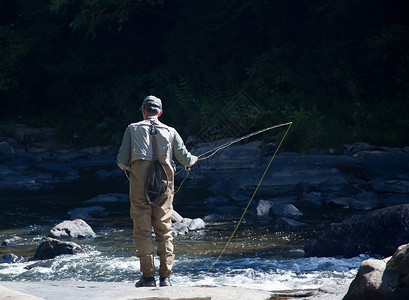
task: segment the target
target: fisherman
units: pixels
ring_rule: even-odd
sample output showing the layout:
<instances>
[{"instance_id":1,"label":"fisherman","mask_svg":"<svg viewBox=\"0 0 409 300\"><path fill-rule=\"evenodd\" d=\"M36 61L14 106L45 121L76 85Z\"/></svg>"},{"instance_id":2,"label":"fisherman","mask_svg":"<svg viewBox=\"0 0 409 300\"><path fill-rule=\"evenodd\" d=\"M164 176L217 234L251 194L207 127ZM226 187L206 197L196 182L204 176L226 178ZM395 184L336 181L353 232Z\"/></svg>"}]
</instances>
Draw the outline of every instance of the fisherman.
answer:
<instances>
[{"instance_id":1,"label":"fisherman","mask_svg":"<svg viewBox=\"0 0 409 300\"><path fill-rule=\"evenodd\" d=\"M162 123L158 119L162 114L162 101L154 96L149 96L144 99L141 107L144 120L130 125L126 128L117 158L117 163L120 168L130 173L130 213L133 220L133 240L140 263L140 269L143 275L135 285L137 287L156 287L154 257L154 245L152 239L152 226L156 237L157 251L160 261L159 273L160 279L160 286L171 286L170 278L174 257L174 249L171 222L173 208L174 178L173 155L184 167L189 167L196 163L198 158L190 153L186 148L182 139L175 129Z\"/></svg>"}]
</instances>

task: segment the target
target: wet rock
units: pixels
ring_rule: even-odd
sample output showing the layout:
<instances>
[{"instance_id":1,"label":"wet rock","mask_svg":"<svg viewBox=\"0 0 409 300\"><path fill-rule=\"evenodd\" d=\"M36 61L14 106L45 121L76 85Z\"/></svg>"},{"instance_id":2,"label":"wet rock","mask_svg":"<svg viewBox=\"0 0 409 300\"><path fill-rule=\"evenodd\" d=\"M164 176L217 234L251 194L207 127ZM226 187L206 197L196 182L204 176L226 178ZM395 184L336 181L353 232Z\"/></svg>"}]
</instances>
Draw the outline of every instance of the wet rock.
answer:
<instances>
[{"instance_id":1,"label":"wet rock","mask_svg":"<svg viewBox=\"0 0 409 300\"><path fill-rule=\"evenodd\" d=\"M322 194L321 192L304 192L300 198L300 199L296 201L297 208L298 207L302 209L303 208L317 208L321 207L323 203Z\"/></svg>"},{"instance_id":2,"label":"wet rock","mask_svg":"<svg viewBox=\"0 0 409 300\"><path fill-rule=\"evenodd\" d=\"M73 220L67 220L62 222L58 224L50 230L50 232L48 236L54 238L59 239L82 238L92 238L96 236L95 232L93 230L84 220L80 219Z\"/></svg>"},{"instance_id":3,"label":"wet rock","mask_svg":"<svg viewBox=\"0 0 409 300\"><path fill-rule=\"evenodd\" d=\"M37 165L35 169L48 172L55 174L59 176L75 178L79 177L78 176L78 171L74 169L67 165L55 162L48 162Z\"/></svg>"},{"instance_id":4,"label":"wet rock","mask_svg":"<svg viewBox=\"0 0 409 300\"><path fill-rule=\"evenodd\" d=\"M378 181L371 182L375 191L379 193L384 193L386 192L391 193L395 193L408 194L409 192L409 180L388 179L390 180L381 180L383 181L376 180Z\"/></svg>"},{"instance_id":5,"label":"wet rock","mask_svg":"<svg viewBox=\"0 0 409 300\"><path fill-rule=\"evenodd\" d=\"M16 155L15 154L15 150L6 142L0 142L0 155L3 155L8 157Z\"/></svg>"},{"instance_id":6,"label":"wet rock","mask_svg":"<svg viewBox=\"0 0 409 300\"><path fill-rule=\"evenodd\" d=\"M340 191L344 185L348 183L348 176L344 172L340 171L339 165L348 164L352 164L354 159L343 156L306 156L282 155L275 158L269 170L266 174L259 189L259 193L263 195L277 196L295 193L300 188L299 184L306 186L314 187L320 192L329 192ZM242 173L237 178L237 183L244 188L253 190L259 183L261 174L265 171L266 166L264 165Z\"/></svg>"},{"instance_id":7,"label":"wet rock","mask_svg":"<svg viewBox=\"0 0 409 300\"><path fill-rule=\"evenodd\" d=\"M384 197L384 198L380 200L383 206L391 206L396 205L405 204L409 203L409 195L403 194L389 194L385 196Z\"/></svg>"},{"instance_id":8,"label":"wet rock","mask_svg":"<svg viewBox=\"0 0 409 300\"><path fill-rule=\"evenodd\" d=\"M86 221L93 220L98 217L108 216L107 215L109 214L106 212L106 208L99 206L94 206L90 207L76 208L69 211L68 213L71 217L70 216L70 220L81 219Z\"/></svg>"},{"instance_id":9,"label":"wet rock","mask_svg":"<svg viewBox=\"0 0 409 300\"><path fill-rule=\"evenodd\" d=\"M100 180L104 180L116 178L121 178L119 177L125 176L124 173L124 171L120 169L116 169L111 171L101 170L98 171L94 174L95 178L96 178Z\"/></svg>"},{"instance_id":10,"label":"wet rock","mask_svg":"<svg viewBox=\"0 0 409 300\"><path fill-rule=\"evenodd\" d=\"M373 255L390 256L398 246L409 242L409 204L405 204L376 210L365 215L361 216L354 216L340 223L334 223L317 239L306 244L304 248L306 256L312 256L325 257L336 256L353 257L365 253Z\"/></svg>"},{"instance_id":11,"label":"wet rock","mask_svg":"<svg viewBox=\"0 0 409 300\"><path fill-rule=\"evenodd\" d=\"M219 196L228 197L232 194L238 193L241 189L241 187L239 183L235 180L222 178L218 177L217 177L210 179L209 186L210 184L210 186L208 190Z\"/></svg>"},{"instance_id":12,"label":"wet rock","mask_svg":"<svg viewBox=\"0 0 409 300\"><path fill-rule=\"evenodd\" d=\"M281 217L276 220L275 219L275 223L274 228L279 229L284 229L288 230L295 229L304 228L308 226L306 223L300 222L289 218L283 217Z\"/></svg>"},{"instance_id":13,"label":"wet rock","mask_svg":"<svg viewBox=\"0 0 409 300\"><path fill-rule=\"evenodd\" d=\"M203 219L199 218L192 219L188 227L189 230L192 231L200 230L205 228L205 223Z\"/></svg>"},{"instance_id":14,"label":"wet rock","mask_svg":"<svg viewBox=\"0 0 409 300\"><path fill-rule=\"evenodd\" d=\"M18 236L13 236L12 238L4 240L1 245L4 246L13 246L18 244L22 242L24 239Z\"/></svg>"},{"instance_id":15,"label":"wet rock","mask_svg":"<svg viewBox=\"0 0 409 300\"><path fill-rule=\"evenodd\" d=\"M402 151L395 151L384 147L382 150L374 151L362 151L358 153L354 156L355 162L365 167L371 173L372 177L388 178L392 178L397 176L403 173L407 173L409 169L409 154Z\"/></svg>"},{"instance_id":16,"label":"wet rock","mask_svg":"<svg viewBox=\"0 0 409 300\"><path fill-rule=\"evenodd\" d=\"M36 259L51 259L57 256L64 254L71 254L84 253L85 251L77 244L72 242L66 241L62 241L49 237L45 237L36 250L34 257Z\"/></svg>"},{"instance_id":17,"label":"wet rock","mask_svg":"<svg viewBox=\"0 0 409 300\"><path fill-rule=\"evenodd\" d=\"M172 223L173 236L174 235L184 235L191 231L193 231L200 230L205 228L205 222L200 218L193 219L187 218L182 218L182 220L179 219L181 218L176 218L179 220Z\"/></svg>"},{"instance_id":18,"label":"wet rock","mask_svg":"<svg viewBox=\"0 0 409 300\"><path fill-rule=\"evenodd\" d=\"M101 194L88 200L82 202L82 203L87 204L115 203L119 202L123 203L127 203L129 202L129 198L128 194L116 193L109 193L105 194Z\"/></svg>"},{"instance_id":19,"label":"wet rock","mask_svg":"<svg viewBox=\"0 0 409 300\"><path fill-rule=\"evenodd\" d=\"M206 216L202 219L206 222L204 223L214 223L219 222L225 220L225 217L221 215L217 214L211 214Z\"/></svg>"},{"instance_id":20,"label":"wet rock","mask_svg":"<svg viewBox=\"0 0 409 300\"><path fill-rule=\"evenodd\" d=\"M0 259L0 263L18 263L27 261L27 259L21 256L18 256L12 253L7 253L9 254L3 255Z\"/></svg>"},{"instance_id":21,"label":"wet rock","mask_svg":"<svg viewBox=\"0 0 409 300\"><path fill-rule=\"evenodd\" d=\"M394 255L383 260L370 259L362 262L356 277L352 282L347 293L342 300L380 299L403 300L409 298L409 244L399 246Z\"/></svg>"},{"instance_id":22,"label":"wet rock","mask_svg":"<svg viewBox=\"0 0 409 300\"><path fill-rule=\"evenodd\" d=\"M303 215L303 213L297 209L294 205L290 204L274 204L269 210L269 214L273 216L279 217L296 218L297 218Z\"/></svg>"},{"instance_id":23,"label":"wet rock","mask_svg":"<svg viewBox=\"0 0 409 300\"><path fill-rule=\"evenodd\" d=\"M340 197L338 198L332 198L327 200L326 203L328 205L335 207L349 208L351 203L353 200L353 198L351 197Z\"/></svg>"},{"instance_id":24,"label":"wet rock","mask_svg":"<svg viewBox=\"0 0 409 300\"><path fill-rule=\"evenodd\" d=\"M216 197L209 197L204 200L204 204L208 205L209 206L215 206L226 205L231 202L230 201L228 197L218 196Z\"/></svg>"},{"instance_id":25,"label":"wet rock","mask_svg":"<svg viewBox=\"0 0 409 300\"><path fill-rule=\"evenodd\" d=\"M270 208L275 204L273 203L275 202L271 201L260 199L258 202L256 210L257 214L257 216L265 216L269 215L269 212Z\"/></svg>"},{"instance_id":26,"label":"wet rock","mask_svg":"<svg viewBox=\"0 0 409 300\"><path fill-rule=\"evenodd\" d=\"M263 153L261 149L262 143L261 141L254 141L254 142L235 144L227 148L226 148L212 156L212 158L200 161L200 168L203 170L211 170L215 169L220 170L227 170L248 169L256 167L263 159ZM205 153L210 150L227 143L232 139L224 139L208 143L197 143L191 150L192 153L197 153L200 155Z\"/></svg>"},{"instance_id":27,"label":"wet rock","mask_svg":"<svg viewBox=\"0 0 409 300\"><path fill-rule=\"evenodd\" d=\"M183 220L181 221L177 221L172 223L172 234L176 236L179 235L184 235L188 233L189 231L188 226L189 224Z\"/></svg>"}]
</instances>

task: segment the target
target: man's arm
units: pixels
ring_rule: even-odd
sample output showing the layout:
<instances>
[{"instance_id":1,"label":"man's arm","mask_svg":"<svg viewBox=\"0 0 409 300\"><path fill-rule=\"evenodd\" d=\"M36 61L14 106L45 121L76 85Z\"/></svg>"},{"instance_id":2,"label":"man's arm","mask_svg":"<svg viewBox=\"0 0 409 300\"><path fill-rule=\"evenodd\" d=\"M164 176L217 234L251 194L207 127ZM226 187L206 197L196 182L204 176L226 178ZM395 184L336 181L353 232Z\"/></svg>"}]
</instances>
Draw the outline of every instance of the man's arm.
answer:
<instances>
[{"instance_id":1,"label":"man's arm","mask_svg":"<svg viewBox=\"0 0 409 300\"><path fill-rule=\"evenodd\" d=\"M117 164L120 168L124 170L128 168L129 166L131 155L131 142L130 131L128 127L127 127L124 134L121 146L119 150L119 152L117 156Z\"/></svg>"},{"instance_id":2,"label":"man's arm","mask_svg":"<svg viewBox=\"0 0 409 300\"><path fill-rule=\"evenodd\" d=\"M179 134L175 131L174 141L173 146L173 153L178 162L182 164L183 166L188 167L192 166L196 163L198 158L190 153L185 146L183 141Z\"/></svg>"}]
</instances>

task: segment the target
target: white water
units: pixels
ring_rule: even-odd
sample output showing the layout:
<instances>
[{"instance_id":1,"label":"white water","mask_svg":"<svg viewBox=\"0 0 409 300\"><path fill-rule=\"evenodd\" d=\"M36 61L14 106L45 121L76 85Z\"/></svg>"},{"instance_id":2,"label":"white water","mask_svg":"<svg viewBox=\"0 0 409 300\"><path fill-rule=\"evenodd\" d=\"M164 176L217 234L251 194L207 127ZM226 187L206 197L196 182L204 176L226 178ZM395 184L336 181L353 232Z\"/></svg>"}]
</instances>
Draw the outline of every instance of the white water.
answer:
<instances>
[{"instance_id":1,"label":"white water","mask_svg":"<svg viewBox=\"0 0 409 300\"><path fill-rule=\"evenodd\" d=\"M369 257L361 256L349 259L329 258L303 258L273 259L253 257L240 258L224 257L207 273L215 258L176 258L174 265L174 273L171 279L175 285L192 286L225 286L243 287L252 289L269 290L313 289L325 286L334 286L347 284L356 276L357 269L363 260ZM39 266L28 270L24 268L36 262L29 262L9 264L0 264L0 281L27 281L60 280L101 281L128 282L136 281L140 276L138 259L133 256L107 256L94 249L84 254L60 256L50 261L41 262L45 266ZM154 261L158 265L159 261Z\"/></svg>"}]
</instances>

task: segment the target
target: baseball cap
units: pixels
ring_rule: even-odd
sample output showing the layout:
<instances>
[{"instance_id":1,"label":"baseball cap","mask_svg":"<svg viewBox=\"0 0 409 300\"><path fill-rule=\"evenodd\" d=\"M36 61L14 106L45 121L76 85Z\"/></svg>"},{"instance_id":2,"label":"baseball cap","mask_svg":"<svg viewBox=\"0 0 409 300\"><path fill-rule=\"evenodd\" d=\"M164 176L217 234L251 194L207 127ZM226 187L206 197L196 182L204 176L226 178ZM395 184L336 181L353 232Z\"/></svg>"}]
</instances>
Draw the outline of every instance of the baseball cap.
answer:
<instances>
[{"instance_id":1,"label":"baseball cap","mask_svg":"<svg viewBox=\"0 0 409 300\"><path fill-rule=\"evenodd\" d=\"M150 95L151 96L147 96L143 101L142 106L162 109L162 104L161 99L158 98L154 96Z\"/></svg>"}]
</instances>

